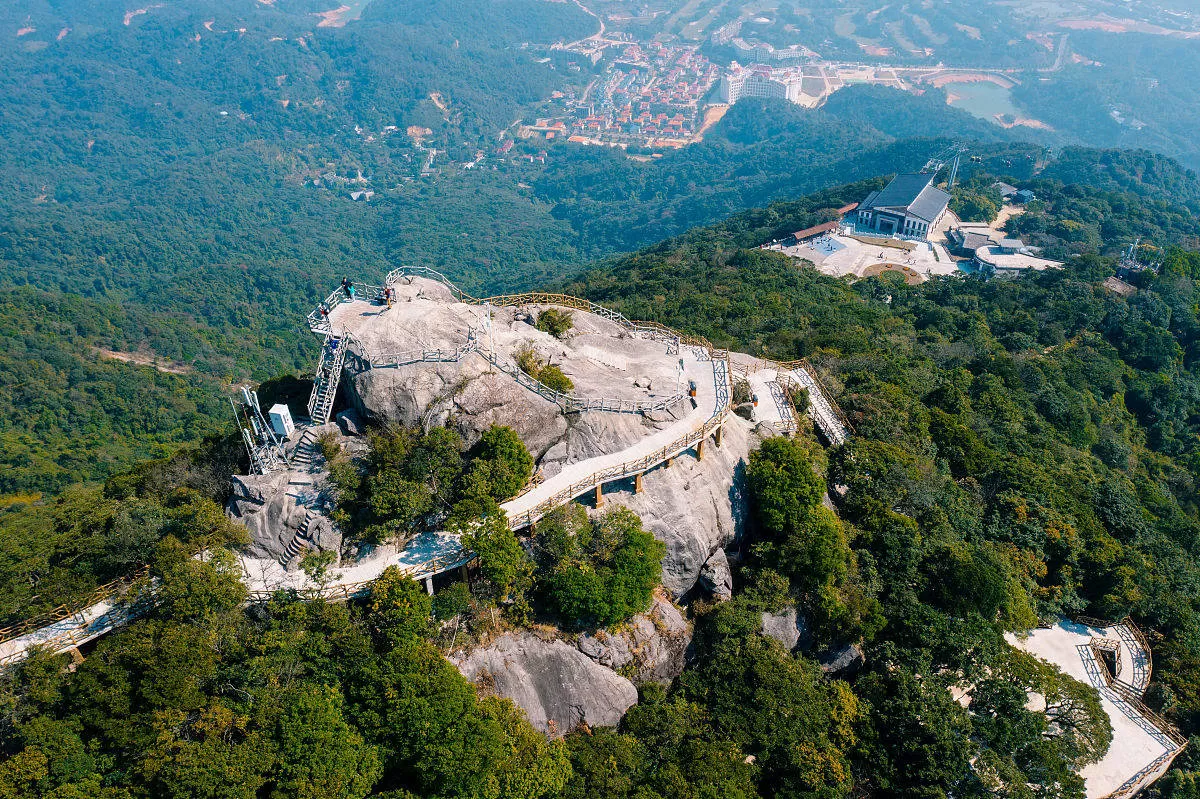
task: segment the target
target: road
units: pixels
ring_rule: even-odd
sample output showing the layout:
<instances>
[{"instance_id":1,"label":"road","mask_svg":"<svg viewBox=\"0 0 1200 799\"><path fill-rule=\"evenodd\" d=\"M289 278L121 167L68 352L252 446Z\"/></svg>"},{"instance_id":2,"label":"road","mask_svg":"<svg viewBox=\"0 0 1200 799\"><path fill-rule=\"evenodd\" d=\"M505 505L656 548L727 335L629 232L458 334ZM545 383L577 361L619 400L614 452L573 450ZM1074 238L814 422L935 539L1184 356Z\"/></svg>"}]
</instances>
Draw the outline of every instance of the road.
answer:
<instances>
[{"instance_id":1,"label":"road","mask_svg":"<svg viewBox=\"0 0 1200 799\"><path fill-rule=\"evenodd\" d=\"M592 35L570 43L564 46L564 49L569 49L591 40L602 38L606 30L605 25L600 16L588 8L579 0L572 0L572 2L584 12L597 20L599 27L598 31Z\"/></svg>"}]
</instances>

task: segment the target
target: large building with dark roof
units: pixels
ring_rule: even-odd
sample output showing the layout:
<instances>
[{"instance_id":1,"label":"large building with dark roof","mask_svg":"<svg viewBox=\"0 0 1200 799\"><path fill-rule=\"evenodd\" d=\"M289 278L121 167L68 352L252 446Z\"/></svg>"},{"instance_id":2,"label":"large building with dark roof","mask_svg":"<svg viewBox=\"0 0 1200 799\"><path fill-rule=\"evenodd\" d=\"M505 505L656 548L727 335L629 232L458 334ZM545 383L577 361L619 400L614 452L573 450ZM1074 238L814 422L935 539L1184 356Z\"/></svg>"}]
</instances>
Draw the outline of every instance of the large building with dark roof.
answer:
<instances>
[{"instance_id":1,"label":"large building with dark roof","mask_svg":"<svg viewBox=\"0 0 1200 799\"><path fill-rule=\"evenodd\" d=\"M890 236L895 235L925 239L930 231L940 222L947 211L950 198L948 193L932 185L934 174L902 174L895 177L884 189L873 192L859 205L856 222L859 228Z\"/></svg>"}]
</instances>

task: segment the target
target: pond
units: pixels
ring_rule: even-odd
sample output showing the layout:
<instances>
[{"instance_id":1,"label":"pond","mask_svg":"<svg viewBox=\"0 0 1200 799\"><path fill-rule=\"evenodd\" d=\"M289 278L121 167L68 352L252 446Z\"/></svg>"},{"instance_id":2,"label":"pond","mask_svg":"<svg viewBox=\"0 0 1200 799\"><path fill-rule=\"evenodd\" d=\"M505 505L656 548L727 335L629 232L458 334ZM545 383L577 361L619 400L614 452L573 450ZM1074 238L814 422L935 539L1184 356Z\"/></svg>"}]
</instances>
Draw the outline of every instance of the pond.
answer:
<instances>
[{"instance_id":1,"label":"pond","mask_svg":"<svg viewBox=\"0 0 1200 799\"><path fill-rule=\"evenodd\" d=\"M979 118L994 122L1000 117L1010 119L1021 116L1012 100L1010 89L988 81L958 82L946 84L944 88L948 96L950 105L966 111Z\"/></svg>"}]
</instances>

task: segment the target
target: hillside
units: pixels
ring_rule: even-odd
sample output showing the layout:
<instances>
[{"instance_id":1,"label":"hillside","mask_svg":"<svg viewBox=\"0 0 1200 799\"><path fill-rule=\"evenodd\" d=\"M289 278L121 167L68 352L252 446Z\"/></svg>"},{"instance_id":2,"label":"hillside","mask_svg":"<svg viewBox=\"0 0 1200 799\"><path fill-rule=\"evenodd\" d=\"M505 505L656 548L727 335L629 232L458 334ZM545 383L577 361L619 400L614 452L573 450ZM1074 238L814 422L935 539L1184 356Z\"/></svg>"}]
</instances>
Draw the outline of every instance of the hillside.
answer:
<instances>
[{"instance_id":1,"label":"hillside","mask_svg":"<svg viewBox=\"0 0 1200 799\"><path fill-rule=\"evenodd\" d=\"M13 507L2 515L4 595L39 603L30 578L66 594L147 561L160 581L158 609L102 639L73 672L43 654L12 672L0 779L33 796L106 784L166 796L251 795L273 784L350 796L478 796L491 783L516 796L727 794L769 798L816 791L827 796L970 795L982 781L1054 782L1058 797L1085 797L1085 770L1123 745L1095 689L1009 647L1004 636L1055 616L1133 617L1154 644L1154 669L1143 699L1189 736L1200 724L1195 668L1200 606L1193 590L1200 539L1200 380L1197 254L1172 248L1160 275L1141 274L1136 295L1122 300L1099 287L1113 262L1092 252L1062 269L1011 282L945 278L914 287L883 277L847 284L752 246L766 232L800 225L873 184L865 183L753 211L593 268L562 288L748 352L786 359L807 356L854 426L846 444L822 448L803 425L791 439L764 434L737 420L716 455L683 454L636 486L607 486L612 501L637 507L640 516L608 508L550 514L519 542L496 509L532 478L535 457L554 467L552 429L617 444L653 432L643 423L540 421L524 408L535 394L505 395L482 363L457 376L450 364L387 365L352 375L358 405L403 424L428 419L427 430L394 426L322 438L316 451L336 486L334 518L349 536L330 552L347 555L363 543L387 548L428 525L458 524L481 560L470 584L443 585L431 601L419 585L386 571L362 601L334 605L282 591L246 612L244 574L231 555L191 560L188 549L246 544L246 532L219 512L235 464L220 446L144 466L96 491L74 489L52 504ZM654 338L639 343L601 317L579 317L580 331L543 331L539 312L500 307L493 322L502 340L533 337L584 395L620 378L598 344L654 354L656 382L673 367ZM731 566L679 557L662 510L714 478L709 469L730 477L709 499L736 509ZM398 297L412 312L347 306L366 342L399 324L403 340L429 339L427 303L447 290L409 282ZM1046 181L1041 215L1080 214L1124 196ZM306 580L336 583L354 564L296 556ZM1159 785L1167 791L1196 779L1185 755ZM454 306L441 334L457 336L478 309ZM66 771L46 754L64 749L87 754ZM1042 711L1025 706L1029 690L1061 699ZM668 586L667 563L686 567L689 580ZM1097 249L1108 249L1104 215L1094 214ZM682 610L652 591L656 582L677 591ZM621 647L645 647L615 673ZM689 353L688 369L715 369L712 361ZM681 529L708 533L713 522L683 522ZM709 414L707 388L689 412ZM251 489L235 501L255 506L264 500ZM1045 734L1069 718L1069 733Z\"/></svg>"}]
</instances>

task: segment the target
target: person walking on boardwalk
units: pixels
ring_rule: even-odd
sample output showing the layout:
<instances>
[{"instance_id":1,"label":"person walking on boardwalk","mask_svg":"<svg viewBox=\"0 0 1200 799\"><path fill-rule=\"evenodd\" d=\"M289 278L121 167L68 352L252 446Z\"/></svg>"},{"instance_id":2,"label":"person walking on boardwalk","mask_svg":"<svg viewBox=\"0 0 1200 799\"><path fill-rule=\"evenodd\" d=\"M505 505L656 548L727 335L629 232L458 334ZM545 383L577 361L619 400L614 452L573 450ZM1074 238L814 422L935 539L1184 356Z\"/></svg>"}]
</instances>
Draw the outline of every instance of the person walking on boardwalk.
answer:
<instances>
[{"instance_id":1,"label":"person walking on boardwalk","mask_svg":"<svg viewBox=\"0 0 1200 799\"><path fill-rule=\"evenodd\" d=\"M344 275L341 285L342 288L347 297L353 297L353 285L346 275L345 277Z\"/></svg>"}]
</instances>

